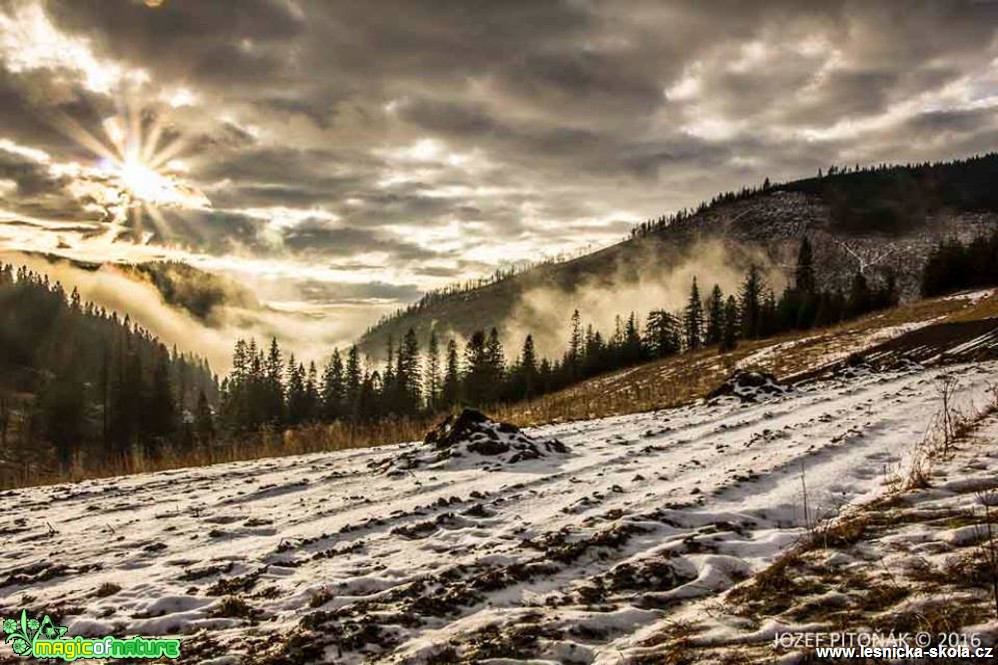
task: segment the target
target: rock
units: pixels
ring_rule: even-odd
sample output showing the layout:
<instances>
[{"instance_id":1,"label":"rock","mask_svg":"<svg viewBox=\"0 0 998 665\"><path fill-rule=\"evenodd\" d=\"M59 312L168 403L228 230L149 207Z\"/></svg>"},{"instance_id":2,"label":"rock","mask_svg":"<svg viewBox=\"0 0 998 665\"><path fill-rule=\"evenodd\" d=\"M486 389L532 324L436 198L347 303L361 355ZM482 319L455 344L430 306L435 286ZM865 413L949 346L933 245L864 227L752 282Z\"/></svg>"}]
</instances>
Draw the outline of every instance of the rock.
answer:
<instances>
[{"instance_id":1,"label":"rock","mask_svg":"<svg viewBox=\"0 0 998 665\"><path fill-rule=\"evenodd\" d=\"M535 438L526 434L513 424L494 421L479 411L465 408L460 414L448 416L425 436L423 445L415 450L405 452L383 464L389 473L401 473L419 466L434 468L444 467L510 464L542 458L554 454L565 454L569 452L564 444L553 438Z\"/></svg>"},{"instance_id":2,"label":"rock","mask_svg":"<svg viewBox=\"0 0 998 665\"><path fill-rule=\"evenodd\" d=\"M722 384L707 395L708 400L729 396L737 398L744 402L755 402L765 397L786 394L794 389L790 386L782 385L774 375L763 372L738 370Z\"/></svg>"},{"instance_id":3,"label":"rock","mask_svg":"<svg viewBox=\"0 0 998 665\"><path fill-rule=\"evenodd\" d=\"M837 378L850 379L872 374L876 371L862 354L852 353L846 360L844 366L834 373Z\"/></svg>"}]
</instances>

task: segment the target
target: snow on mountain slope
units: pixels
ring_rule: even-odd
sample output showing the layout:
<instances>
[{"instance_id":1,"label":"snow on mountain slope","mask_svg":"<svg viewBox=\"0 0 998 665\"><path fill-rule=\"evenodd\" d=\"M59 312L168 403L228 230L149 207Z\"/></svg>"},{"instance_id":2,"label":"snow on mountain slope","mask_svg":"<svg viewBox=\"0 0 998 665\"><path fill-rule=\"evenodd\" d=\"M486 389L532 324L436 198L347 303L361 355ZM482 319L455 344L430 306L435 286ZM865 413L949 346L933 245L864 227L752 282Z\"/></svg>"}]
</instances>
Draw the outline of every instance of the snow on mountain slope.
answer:
<instances>
[{"instance_id":1,"label":"snow on mountain slope","mask_svg":"<svg viewBox=\"0 0 998 665\"><path fill-rule=\"evenodd\" d=\"M413 469L393 477L377 471L386 461L423 444L265 460L5 492L0 527L0 617L23 607L60 618L71 634L181 634L183 662L483 662L496 657L566 663L613 662L614 643L656 623L683 601L715 594L762 568L799 537L804 522L802 484L806 484L811 517L882 493L887 473L901 471L938 410L938 378L945 373L956 378L958 400L983 402L998 374L998 362L925 369L885 372L813 382L760 403L699 403L679 409L542 427L526 432L563 441L569 453L492 468Z\"/></svg>"}]
</instances>

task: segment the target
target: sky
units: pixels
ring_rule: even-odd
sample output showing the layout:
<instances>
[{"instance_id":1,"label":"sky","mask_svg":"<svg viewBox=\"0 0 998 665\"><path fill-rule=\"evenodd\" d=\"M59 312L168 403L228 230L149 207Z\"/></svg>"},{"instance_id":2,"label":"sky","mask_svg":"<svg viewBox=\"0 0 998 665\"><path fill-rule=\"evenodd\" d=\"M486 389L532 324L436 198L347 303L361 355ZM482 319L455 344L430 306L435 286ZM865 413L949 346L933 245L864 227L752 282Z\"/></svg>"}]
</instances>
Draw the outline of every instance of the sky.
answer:
<instances>
[{"instance_id":1,"label":"sky","mask_svg":"<svg viewBox=\"0 0 998 665\"><path fill-rule=\"evenodd\" d=\"M586 251L622 239L635 222L695 204L722 190L809 175L829 165L947 159L998 149L998 2L990 0L935 2L808 2L450 0L0 0L0 251L40 251L88 261L182 260L250 286L275 311L307 316L323 341L346 341L384 313L444 284L490 273L499 266ZM315 323L332 317L341 322L319 334Z\"/></svg>"}]
</instances>

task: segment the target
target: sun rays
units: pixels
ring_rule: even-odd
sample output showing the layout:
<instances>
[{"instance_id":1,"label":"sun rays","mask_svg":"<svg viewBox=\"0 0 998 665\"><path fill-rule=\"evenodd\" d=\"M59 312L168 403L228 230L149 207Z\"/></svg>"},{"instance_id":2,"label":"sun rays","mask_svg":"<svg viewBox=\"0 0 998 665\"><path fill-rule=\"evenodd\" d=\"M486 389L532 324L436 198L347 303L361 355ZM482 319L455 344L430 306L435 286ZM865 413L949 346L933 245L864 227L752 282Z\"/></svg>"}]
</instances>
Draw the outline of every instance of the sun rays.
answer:
<instances>
[{"instance_id":1,"label":"sun rays","mask_svg":"<svg viewBox=\"0 0 998 665\"><path fill-rule=\"evenodd\" d=\"M103 221L109 225L104 241L114 242L124 235L130 235L132 240L144 243L155 237L167 239L174 235L173 223L185 224L183 217L186 211L209 208L212 204L205 194L184 178L188 168L182 157L190 145L164 119L163 110L158 108L139 110L130 104L121 104L122 112L101 121L99 132L92 132L67 116L57 118L55 124L58 129L94 156L94 163L89 165L72 164L70 168L85 182L80 195L103 213Z\"/></svg>"}]
</instances>

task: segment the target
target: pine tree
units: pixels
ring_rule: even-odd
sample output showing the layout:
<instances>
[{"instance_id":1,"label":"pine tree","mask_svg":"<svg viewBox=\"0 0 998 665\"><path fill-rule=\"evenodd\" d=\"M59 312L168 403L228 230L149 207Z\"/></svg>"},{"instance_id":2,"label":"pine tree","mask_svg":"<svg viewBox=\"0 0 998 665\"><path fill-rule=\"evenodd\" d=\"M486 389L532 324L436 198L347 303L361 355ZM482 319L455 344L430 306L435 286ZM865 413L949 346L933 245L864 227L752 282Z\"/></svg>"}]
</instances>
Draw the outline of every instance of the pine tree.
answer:
<instances>
[{"instance_id":1,"label":"pine tree","mask_svg":"<svg viewBox=\"0 0 998 665\"><path fill-rule=\"evenodd\" d=\"M289 354L287 370L287 401L288 421L290 425L295 426L302 424L305 420L307 415L306 374L304 366L296 361L294 354Z\"/></svg>"},{"instance_id":2,"label":"pine tree","mask_svg":"<svg viewBox=\"0 0 998 665\"><path fill-rule=\"evenodd\" d=\"M522 386L521 397L529 399L535 395L537 390L538 370L536 352L532 335L528 334L524 341L518 366L518 371Z\"/></svg>"},{"instance_id":3,"label":"pine tree","mask_svg":"<svg viewBox=\"0 0 998 665\"><path fill-rule=\"evenodd\" d=\"M482 406L487 403L492 391L490 367L487 352L487 341L484 331L478 330L472 334L466 345L465 352L465 373L463 383L463 395L472 406Z\"/></svg>"},{"instance_id":4,"label":"pine tree","mask_svg":"<svg viewBox=\"0 0 998 665\"><path fill-rule=\"evenodd\" d=\"M400 414L414 414L419 411L421 398L420 383L420 368L418 340L414 329L409 328L402 340L397 351L397 367L395 379L396 383L397 405Z\"/></svg>"},{"instance_id":5,"label":"pine tree","mask_svg":"<svg viewBox=\"0 0 998 665\"><path fill-rule=\"evenodd\" d=\"M214 416L210 405L204 390L200 390L198 398L195 417L195 428L198 445L204 449L210 449L214 442L215 434Z\"/></svg>"},{"instance_id":6,"label":"pine tree","mask_svg":"<svg viewBox=\"0 0 998 665\"><path fill-rule=\"evenodd\" d=\"M38 417L40 428L44 436L54 446L57 464L64 471L68 471L71 465L74 453L84 435L85 421L85 413L84 392L82 383L77 378L51 378L38 395Z\"/></svg>"},{"instance_id":7,"label":"pine tree","mask_svg":"<svg viewBox=\"0 0 998 665\"><path fill-rule=\"evenodd\" d=\"M752 264L743 283L740 295L740 310L741 336L747 339L753 339L758 337L760 332L760 321L762 302L763 284L761 274L757 265Z\"/></svg>"},{"instance_id":8,"label":"pine tree","mask_svg":"<svg viewBox=\"0 0 998 665\"><path fill-rule=\"evenodd\" d=\"M805 236L802 240L798 255L794 281L796 290L802 295L809 294L814 294L817 288L812 249L809 239Z\"/></svg>"},{"instance_id":9,"label":"pine tree","mask_svg":"<svg viewBox=\"0 0 998 665\"><path fill-rule=\"evenodd\" d=\"M344 412L352 417L358 417L358 401L362 385L362 371L358 349L356 345L352 345L348 351L345 372L345 381L344 390L345 396Z\"/></svg>"},{"instance_id":10,"label":"pine tree","mask_svg":"<svg viewBox=\"0 0 998 665\"><path fill-rule=\"evenodd\" d=\"M446 360L441 399L444 407L450 408L458 404L461 398L460 393L460 387L461 381L457 342L453 338L448 341L446 353Z\"/></svg>"},{"instance_id":11,"label":"pine tree","mask_svg":"<svg viewBox=\"0 0 998 665\"><path fill-rule=\"evenodd\" d=\"M702 302L696 278L695 276L692 282L689 298L684 313L684 327L686 348L690 351L694 351L700 348L703 337L703 309Z\"/></svg>"},{"instance_id":12,"label":"pine tree","mask_svg":"<svg viewBox=\"0 0 998 665\"><path fill-rule=\"evenodd\" d=\"M265 397L263 420L275 427L281 426L285 419L285 401L283 377L283 361L281 351L276 338L272 338L264 368Z\"/></svg>"},{"instance_id":13,"label":"pine tree","mask_svg":"<svg viewBox=\"0 0 998 665\"><path fill-rule=\"evenodd\" d=\"M486 361L492 388L490 398L494 400L498 392L497 387L501 384L505 377L505 356L503 347L496 328L494 326L490 331L486 345Z\"/></svg>"},{"instance_id":14,"label":"pine tree","mask_svg":"<svg viewBox=\"0 0 998 665\"><path fill-rule=\"evenodd\" d=\"M759 337L767 337L777 333L779 329L778 313L775 295L772 290L768 290L763 298L760 309L759 332Z\"/></svg>"},{"instance_id":15,"label":"pine tree","mask_svg":"<svg viewBox=\"0 0 998 665\"><path fill-rule=\"evenodd\" d=\"M144 424L147 432L145 438L145 454L150 457L156 457L160 451L177 429L177 412L169 376L169 357L166 348L161 346L158 352L153 369L151 385L147 397L146 419Z\"/></svg>"},{"instance_id":16,"label":"pine tree","mask_svg":"<svg viewBox=\"0 0 998 665\"><path fill-rule=\"evenodd\" d=\"M597 374L603 370L606 364L606 346L604 342L603 337L599 331L595 330L592 324L587 325L583 353L584 357L583 370L583 376L592 376Z\"/></svg>"},{"instance_id":17,"label":"pine tree","mask_svg":"<svg viewBox=\"0 0 998 665\"><path fill-rule=\"evenodd\" d=\"M305 386L304 419L307 422L315 420L319 414L319 410L321 403L320 392L317 368L314 361L310 361L307 372L307 376Z\"/></svg>"},{"instance_id":18,"label":"pine tree","mask_svg":"<svg viewBox=\"0 0 998 665\"><path fill-rule=\"evenodd\" d=\"M724 300L721 288L715 284L711 292L708 300L707 315L707 324L705 336L705 343L710 346L719 345L723 336L724 320Z\"/></svg>"},{"instance_id":19,"label":"pine tree","mask_svg":"<svg viewBox=\"0 0 998 665\"><path fill-rule=\"evenodd\" d=\"M680 339L678 331L678 323L673 315L664 310L654 310L649 313L646 325L646 342L654 358L663 358L676 353L680 350Z\"/></svg>"},{"instance_id":20,"label":"pine tree","mask_svg":"<svg viewBox=\"0 0 998 665\"><path fill-rule=\"evenodd\" d=\"M575 377L579 376L582 359L582 347L583 339L580 313L578 309L575 309L571 317L570 326L570 334L569 347L566 356L565 362L566 368L570 376Z\"/></svg>"},{"instance_id":21,"label":"pine tree","mask_svg":"<svg viewBox=\"0 0 998 665\"><path fill-rule=\"evenodd\" d=\"M730 351L736 348L739 330L740 328L738 304L733 296L729 296L725 304L724 311L724 322L720 347L720 351Z\"/></svg>"},{"instance_id":22,"label":"pine tree","mask_svg":"<svg viewBox=\"0 0 998 665\"><path fill-rule=\"evenodd\" d=\"M637 321L636 314L631 312L624 327L624 338L622 350L622 361L626 364L632 364L641 361L645 354Z\"/></svg>"},{"instance_id":23,"label":"pine tree","mask_svg":"<svg viewBox=\"0 0 998 665\"><path fill-rule=\"evenodd\" d=\"M338 349L334 349L332 356L324 371L323 378L323 387L321 396L323 417L328 421L334 421L344 416L345 398L345 382L344 367L341 355Z\"/></svg>"},{"instance_id":24,"label":"pine tree","mask_svg":"<svg viewBox=\"0 0 998 665\"><path fill-rule=\"evenodd\" d=\"M381 377L382 387L381 391L383 401L389 406L389 410L393 412L398 398L396 391L394 348L393 338L390 334L387 339L386 352L386 361L385 370Z\"/></svg>"},{"instance_id":25,"label":"pine tree","mask_svg":"<svg viewBox=\"0 0 998 665\"><path fill-rule=\"evenodd\" d=\"M438 337L434 328L430 333L428 344L425 377L424 381L427 406L430 411L436 410L440 402L441 382L440 353Z\"/></svg>"}]
</instances>

